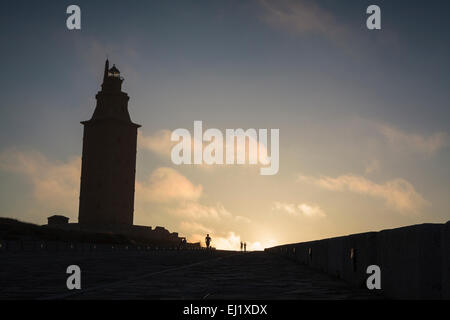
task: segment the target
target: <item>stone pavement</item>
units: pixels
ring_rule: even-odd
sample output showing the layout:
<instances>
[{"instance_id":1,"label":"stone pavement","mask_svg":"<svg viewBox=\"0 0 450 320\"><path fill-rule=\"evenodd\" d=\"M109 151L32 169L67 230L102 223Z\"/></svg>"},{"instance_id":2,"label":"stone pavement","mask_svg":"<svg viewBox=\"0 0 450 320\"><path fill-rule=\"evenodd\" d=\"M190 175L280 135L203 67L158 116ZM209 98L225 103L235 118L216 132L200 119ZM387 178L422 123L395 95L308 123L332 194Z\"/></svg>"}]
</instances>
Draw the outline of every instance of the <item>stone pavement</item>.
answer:
<instances>
[{"instance_id":1,"label":"stone pavement","mask_svg":"<svg viewBox=\"0 0 450 320\"><path fill-rule=\"evenodd\" d=\"M352 288L340 280L315 271L289 260L262 252L243 253L219 251L213 252L186 252L168 251L166 252L91 252L27 253L7 253L0 255L0 299L271 299L367 299L380 298L365 290ZM73 264L80 266L82 275L82 290L69 291L66 287L66 268Z\"/></svg>"}]
</instances>

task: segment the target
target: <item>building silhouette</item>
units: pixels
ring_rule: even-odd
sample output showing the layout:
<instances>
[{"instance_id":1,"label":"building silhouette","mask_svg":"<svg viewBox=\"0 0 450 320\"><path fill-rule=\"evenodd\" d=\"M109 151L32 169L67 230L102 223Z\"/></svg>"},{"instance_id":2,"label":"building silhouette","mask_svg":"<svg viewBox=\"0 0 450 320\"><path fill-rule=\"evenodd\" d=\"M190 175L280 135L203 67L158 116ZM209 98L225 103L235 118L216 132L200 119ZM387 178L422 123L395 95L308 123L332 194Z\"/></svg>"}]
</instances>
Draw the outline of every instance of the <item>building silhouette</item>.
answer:
<instances>
[{"instance_id":1,"label":"building silhouette","mask_svg":"<svg viewBox=\"0 0 450 320\"><path fill-rule=\"evenodd\" d=\"M135 184L136 155L137 149L137 130L141 126L132 122L129 114L128 107L129 96L121 90L123 80L118 69L114 66L109 69L109 61L106 59L102 88L96 95L97 104L91 120L81 122L84 126L81 176L79 206L79 224L83 226L133 226Z\"/></svg>"},{"instance_id":2,"label":"building silhouette","mask_svg":"<svg viewBox=\"0 0 450 320\"><path fill-rule=\"evenodd\" d=\"M63 224L68 224L69 220L69 218L61 215L55 215L48 217L48 225L54 226L65 225Z\"/></svg>"},{"instance_id":3,"label":"building silhouette","mask_svg":"<svg viewBox=\"0 0 450 320\"><path fill-rule=\"evenodd\" d=\"M90 120L81 122L84 126L80 190L78 223L69 223L69 218L57 215L49 217L47 227L69 230L125 235L131 239L136 239L172 245L179 245L185 238L179 236L177 232L170 232L162 226L156 226L154 229L150 226L133 225L135 187L137 140L137 136L139 125L132 122L128 109L129 96L121 88L123 79L120 75L120 71L114 66L109 69L109 61L106 59L102 88L96 95L97 105ZM199 247L199 244L188 244L189 246Z\"/></svg>"}]
</instances>

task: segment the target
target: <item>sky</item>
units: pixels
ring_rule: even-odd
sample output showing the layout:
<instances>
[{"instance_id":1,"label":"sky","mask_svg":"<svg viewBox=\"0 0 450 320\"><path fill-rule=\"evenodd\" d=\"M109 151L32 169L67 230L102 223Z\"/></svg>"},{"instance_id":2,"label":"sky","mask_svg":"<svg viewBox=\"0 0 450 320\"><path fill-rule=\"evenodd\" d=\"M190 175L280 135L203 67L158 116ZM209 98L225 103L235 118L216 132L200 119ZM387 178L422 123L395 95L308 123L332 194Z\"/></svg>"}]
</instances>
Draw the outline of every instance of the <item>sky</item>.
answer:
<instances>
[{"instance_id":1,"label":"sky","mask_svg":"<svg viewBox=\"0 0 450 320\"><path fill-rule=\"evenodd\" d=\"M140 124L138 143L134 223L139 225L162 226L193 241L202 241L208 232L212 237L212 245L224 249L238 249L240 241L246 241L250 250L257 250L275 245L385 229L420 223L442 223L450 220L450 107L450 61L448 1L365 0L333 1L286 0L148 1L38 1L4 0L0 5L1 78L0 139L0 216L44 225L48 216L62 214L77 222L83 127L79 122L91 118L95 105L95 94L99 91L106 57L119 68L124 79L123 90L130 95L129 111L133 121ZM204 128L233 129L280 129L280 168L276 175L260 176L259 165L174 165L171 160L170 132L180 127L193 131L194 120L202 120ZM374 3L381 8L382 30L368 30L366 8ZM71 3L81 7L81 30L68 30L66 9Z\"/></svg>"}]
</instances>

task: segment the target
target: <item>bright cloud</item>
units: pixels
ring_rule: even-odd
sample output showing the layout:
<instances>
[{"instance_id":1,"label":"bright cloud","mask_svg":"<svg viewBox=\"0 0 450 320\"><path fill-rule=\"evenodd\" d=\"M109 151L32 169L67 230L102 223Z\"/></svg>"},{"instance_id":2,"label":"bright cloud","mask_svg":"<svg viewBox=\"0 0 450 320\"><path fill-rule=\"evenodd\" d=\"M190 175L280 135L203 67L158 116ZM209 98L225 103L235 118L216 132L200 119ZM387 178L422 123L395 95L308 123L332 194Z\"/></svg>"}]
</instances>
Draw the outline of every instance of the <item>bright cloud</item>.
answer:
<instances>
[{"instance_id":1,"label":"bright cloud","mask_svg":"<svg viewBox=\"0 0 450 320\"><path fill-rule=\"evenodd\" d=\"M156 132L152 135L148 136L140 133L138 136L138 144L139 148L146 149L151 151L161 156L170 157L171 149L175 143L170 140L171 134L171 130L166 130L161 130Z\"/></svg>"},{"instance_id":2,"label":"bright cloud","mask_svg":"<svg viewBox=\"0 0 450 320\"><path fill-rule=\"evenodd\" d=\"M386 125L379 125L378 128L379 132L386 138L390 145L396 149L404 150L416 153L420 153L429 155L433 155L442 149L449 146L449 138L447 133L443 132L438 132L428 136L418 134L406 133L400 130L390 126Z\"/></svg>"},{"instance_id":3,"label":"bright cloud","mask_svg":"<svg viewBox=\"0 0 450 320\"><path fill-rule=\"evenodd\" d=\"M65 162L50 161L47 157L38 152L23 151L15 150L7 150L0 153L0 169L5 171L19 174L27 178L32 186L32 194L38 205L43 206L43 215L48 216L50 212L44 210L51 210L56 211L61 210L65 212L73 213L78 206L78 199L80 178L81 166L81 161L80 157L74 157Z\"/></svg>"},{"instance_id":4,"label":"bright cloud","mask_svg":"<svg viewBox=\"0 0 450 320\"><path fill-rule=\"evenodd\" d=\"M229 232L227 236L225 237L219 237L215 239L212 239L212 243L217 249L228 250L239 250L240 248L241 237L237 235L233 232Z\"/></svg>"},{"instance_id":5,"label":"bright cloud","mask_svg":"<svg viewBox=\"0 0 450 320\"><path fill-rule=\"evenodd\" d=\"M259 242L259 241L247 243L247 250L252 251L261 251L265 249L265 248L269 248L274 246L277 245L277 241L275 240L266 240L268 241Z\"/></svg>"},{"instance_id":6,"label":"bright cloud","mask_svg":"<svg viewBox=\"0 0 450 320\"><path fill-rule=\"evenodd\" d=\"M235 250L240 251L240 242L246 242L247 247L247 251L258 251L275 246L277 243L277 241L272 239L268 240L251 242L243 240L241 236L232 231L229 232L220 236L216 237L212 235L211 245L216 248L222 250ZM196 234L192 236L193 242L199 242L204 245L204 240L205 236L200 234Z\"/></svg>"},{"instance_id":7,"label":"bright cloud","mask_svg":"<svg viewBox=\"0 0 450 320\"><path fill-rule=\"evenodd\" d=\"M324 189L334 191L345 191L367 195L385 200L387 206L401 213L416 213L429 204L415 189L412 184L405 180L399 178L388 181L382 184L376 183L363 177L349 174L340 176L336 178L324 176L318 177L299 176L299 180L310 184L313 184Z\"/></svg>"},{"instance_id":8,"label":"bright cloud","mask_svg":"<svg viewBox=\"0 0 450 320\"><path fill-rule=\"evenodd\" d=\"M301 216L309 218L323 218L327 216L319 206L313 205L305 203L297 204L278 202L274 202L272 210L284 212L292 216Z\"/></svg>"},{"instance_id":9,"label":"bright cloud","mask_svg":"<svg viewBox=\"0 0 450 320\"><path fill-rule=\"evenodd\" d=\"M192 183L184 176L174 169L166 167L162 167L155 170L146 182L136 182L136 196L142 201L147 201L160 203L164 203L183 200L197 201L200 197L203 189L201 185L195 185Z\"/></svg>"},{"instance_id":10,"label":"bright cloud","mask_svg":"<svg viewBox=\"0 0 450 320\"><path fill-rule=\"evenodd\" d=\"M180 227L181 231L183 231L191 233L198 233L207 234L212 233L212 229L201 224L196 222L191 222L183 221L180 223Z\"/></svg>"},{"instance_id":11,"label":"bright cloud","mask_svg":"<svg viewBox=\"0 0 450 320\"><path fill-rule=\"evenodd\" d=\"M258 132L256 131L257 136L255 137L251 135L247 136L244 144L237 143L236 139L229 141L223 136L224 142L222 147L223 161L226 154L226 150L234 150L234 155L241 154L245 154L245 161L247 164L250 157L250 149L255 154L258 161L263 164L266 165L271 163L270 153L266 145L258 140ZM170 158L172 149L174 145L178 144L178 142L171 141L171 137L172 131L165 129L155 132L154 134L147 136L143 134L139 134L138 139L138 144L139 148L152 151L154 153L164 157ZM198 141L192 131L191 142L191 154L194 155L194 140L201 146L203 152L209 145L211 145L215 142L204 142L202 135ZM210 168L213 166L202 162L202 164L197 167L206 168ZM221 166L219 165L214 165L214 167Z\"/></svg>"},{"instance_id":12,"label":"bright cloud","mask_svg":"<svg viewBox=\"0 0 450 320\"><path fill-rule=\"evenodd\" d=\"M168 209L169 213L180 216L187 217L194 219L210 218L218 220L224 218L231 218L232 214L226 210L224 206L219 203L215 205L205 205L198 202L192 201L182 201L177 207Z\"/></svg>"}]
</instances>

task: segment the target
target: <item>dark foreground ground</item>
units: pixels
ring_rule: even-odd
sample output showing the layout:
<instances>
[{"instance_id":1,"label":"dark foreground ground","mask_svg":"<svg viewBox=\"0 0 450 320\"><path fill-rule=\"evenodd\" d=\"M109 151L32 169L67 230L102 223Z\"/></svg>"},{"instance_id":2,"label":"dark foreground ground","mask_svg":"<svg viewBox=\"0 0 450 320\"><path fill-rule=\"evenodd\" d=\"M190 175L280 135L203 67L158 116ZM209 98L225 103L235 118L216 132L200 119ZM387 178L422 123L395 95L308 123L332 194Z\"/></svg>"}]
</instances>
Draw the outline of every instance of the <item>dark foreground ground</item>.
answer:
<instances>
[{"instance_id":1,"label":"dark foreground ground","mask_svg":"<svg viewBox=\"0 0 450 320\"><path fill-rule=\"evenodd\" d=\"M271 299L370 299L377 298L367 291L353 288L341 281L288 260L262 252L247 253L190 251L186 252L169 251L161 252L40 252L0 253L0 299ZM82 289L70 291L66 288L66 268L70 265L78 265L81 269L81 277Z\"/></svg>"}]
</instances>

